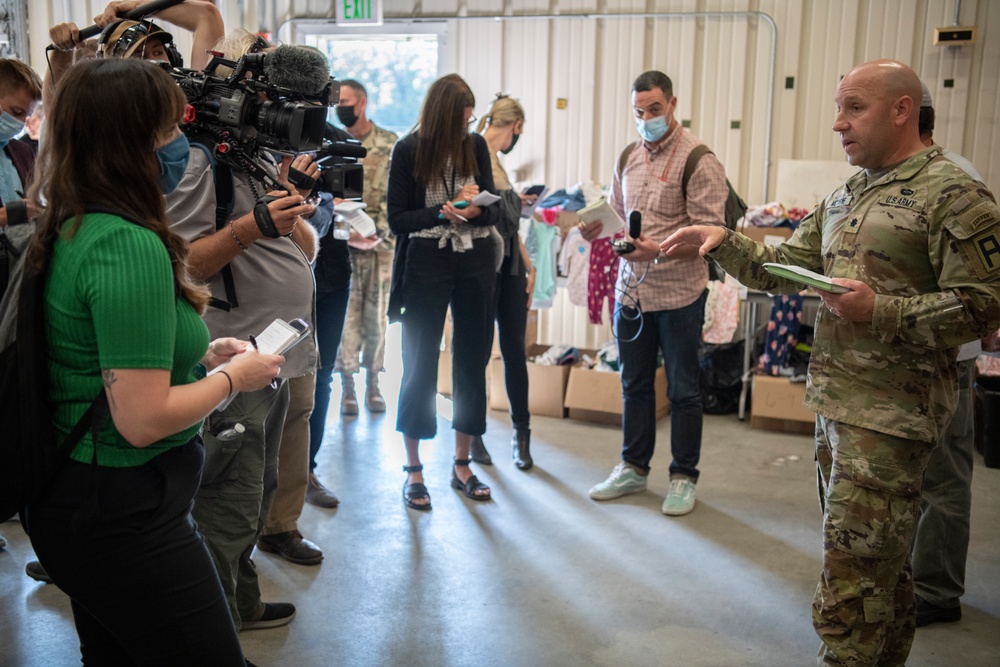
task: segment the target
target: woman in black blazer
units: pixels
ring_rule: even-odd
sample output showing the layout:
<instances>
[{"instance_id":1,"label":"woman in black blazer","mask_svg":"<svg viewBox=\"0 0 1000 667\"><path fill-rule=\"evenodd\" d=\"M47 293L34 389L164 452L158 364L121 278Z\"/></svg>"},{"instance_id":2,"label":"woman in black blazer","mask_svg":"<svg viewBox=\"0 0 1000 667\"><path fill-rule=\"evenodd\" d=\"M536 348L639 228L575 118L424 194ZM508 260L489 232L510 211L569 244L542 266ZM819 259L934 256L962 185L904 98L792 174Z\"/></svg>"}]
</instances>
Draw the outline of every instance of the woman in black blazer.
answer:
<instances>
[{"instance_id":1,"label":"woman in black blazer","mask_svg":"<svg viewBox=\"0 0 1000 667\"><path fill-rule=\"evenodd\" d=\"M405 505L417 510L429 510L431 505L419 458L419 440L435 437L437 428L435 402L439 348L447 309L451 307L453 322L453 427L455 431L455 455L451 485L473 500L490 500L490 488L478 480L468 466L471 437L484 434L486 423L486 362L488 358L497 254L491 232L500 214L497 206L476 206L471 200L481 192L494 192L489 150L483 138L468 131L475 103L471 90L461 77L451 74L438 79L429 89L415 130L395 145L391 160L387 196L389 227L397 237L390 303L390 320L403 322L402 351L404 370L399 396L397 430L402 432L407 454L407 479L402 491Z\"/></svg>"}]
</instances>

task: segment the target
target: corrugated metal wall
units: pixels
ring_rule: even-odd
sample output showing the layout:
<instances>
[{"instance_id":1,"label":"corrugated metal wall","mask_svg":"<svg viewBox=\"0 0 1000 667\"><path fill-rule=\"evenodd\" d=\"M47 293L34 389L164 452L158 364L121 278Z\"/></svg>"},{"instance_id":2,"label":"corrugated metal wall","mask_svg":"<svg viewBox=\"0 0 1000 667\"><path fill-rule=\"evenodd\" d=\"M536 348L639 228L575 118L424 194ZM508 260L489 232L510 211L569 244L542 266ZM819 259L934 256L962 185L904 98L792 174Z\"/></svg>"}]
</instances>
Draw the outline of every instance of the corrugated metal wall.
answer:
<instances>
[{"instance_id":1,"label":"corrugated metal wall","mask_svg":"<svg viewBox=\"0 0 1000 667\"><path fill-rule=\"evenodd\" d=\"M832 130L835 84L855 64L883 56L909 62L929 85L937 112L936 141L970 158L995 192L1000 192L1000 130L996 121L1000 104L1000 1L961 0L959 24L978 26L977 44L963 48L932 46L933 28L953 24L957 0L563 0L385 0L386 18L620 13L671 13L667 18L575 18L448 21L445 70L466 76L477 96L477 114L484 113L494 94L502 90L519 98L529 114L524 137L505 164L518 181L544 182L559 187L587 180L607 183L619 149L634 138L628 93L632 79L644 69L663 69L673 78L679 115L718 154L737 189L753 204L773 196L777 159L843 160L843 152ZM334 3L320 0L216 0L228 25L271 30L295 17L328 17L334 14ZM86 26L105 1L33 0L29 8L31 62L43 70L48 26L68 19ZM606 331L588 327L582 309L557 307L543 321L542 339L589 345L607 338ZM774 20L776 40L766 17L740 15L697 18L674 15L694 12L758 12ZM190 39L177 37L183 53L190 51ZM772 42L776 55L771 86Z\"/></svg>"}]
</instances>

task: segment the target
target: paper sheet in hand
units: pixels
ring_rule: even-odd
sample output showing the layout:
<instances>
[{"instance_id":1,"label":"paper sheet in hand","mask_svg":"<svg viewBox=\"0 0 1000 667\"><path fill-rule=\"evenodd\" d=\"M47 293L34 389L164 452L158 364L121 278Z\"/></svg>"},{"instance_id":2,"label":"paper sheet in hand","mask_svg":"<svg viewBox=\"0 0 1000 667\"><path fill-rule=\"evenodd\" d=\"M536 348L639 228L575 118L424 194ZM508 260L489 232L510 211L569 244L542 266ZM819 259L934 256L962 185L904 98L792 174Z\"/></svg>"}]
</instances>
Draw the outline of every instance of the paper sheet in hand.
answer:
<instances>
[{"instance_id":1,"label":"paper sheet in hand","mask_svg":"<svg viewBox=\"0 0 1000 667\"><path fill-rule=\"evenodd\" d=\"M365 202L349 200L346 200L335 204L334 211L339 214L344 215L345 217L357 211L365 210L367 206Z\"/></svg>"},{"instance_id":2,"label":"paper sheet in hand","mask_svg":"<svg viewBox=\"0 0 1000 667\"><path fill-rule=\"evenodd\" d=\"M835 284L827 277L804 268L774 263L764 263L764 268L770 273L778 277L787 279L821 290L839 294L850 292L849 288Z\"/></svg>"},{"instance_id":3,"label":"paper sheet in hand","mask_svg":"<svg viewBox=\"0 0 1000 667\"><path fill-rule=\"evenodd\" d=\"M592 204L578 211L577 214L582 222L589 224L597 220L602 221L603 225L602 231L597 238L611 237L625 228L625 224L622 219L607 202L603 197Z\"/></svg>"},{"instance_id":4,"label":"paper sheet in hand","mask_svg":"<svg viewBox=\"0 0 1000 667\"><path fill-rule=\"evenodd\" d=\"M282 354L290 348L302 337L303 333L293 327L282 319L275 319L265 330L255 337L258 352L266 354ZM226 367L230 361L226 361L209 371L206 375L212 375Z\"/></svg>"},{"instance_id":5,"label":"paper sheet in hand","mask_svg":"<svg viewBox=\"0 0 1000 667\"><path fill-rule=\"evenodd\" d=\"M487 191L482 191L471 200L471 204L480 207L490 206L500 200L499 196Z\"/></svg>"},{"instance_id":6,"label":"paper sheet in hand","mask_svg":"<svg viewBox=\"0 0 1000 667\"><path fill-rule=\"evenodd\" d=\"M531 205L523 206L521 210L521 218L530 218L534 213L540 202L545 199L549 191L547 187L543 185L534 185L527 188L523 191L523 194L536 196L535 202Z\"/></svg>"},{"instance_id":7,"label":"paper sheet in hand","mask_svg":"<svg viewBox=\"0 0 1000 667\"><path fill-rule=\"evenodd\" d=\"M368 214L361 210L357 210L345 217L347 221L356 232L364 237L373 237L377 232L376 226L373 220Z\"/></svg>"}]
</instances>

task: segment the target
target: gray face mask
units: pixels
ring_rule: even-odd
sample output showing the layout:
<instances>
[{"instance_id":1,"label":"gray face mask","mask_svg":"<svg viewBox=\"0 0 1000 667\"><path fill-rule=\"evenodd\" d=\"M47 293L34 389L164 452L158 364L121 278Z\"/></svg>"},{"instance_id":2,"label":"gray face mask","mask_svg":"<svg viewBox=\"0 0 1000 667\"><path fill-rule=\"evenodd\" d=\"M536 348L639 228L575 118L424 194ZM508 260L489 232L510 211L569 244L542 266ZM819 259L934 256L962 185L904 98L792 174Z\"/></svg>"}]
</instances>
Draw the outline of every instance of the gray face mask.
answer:
<instances>
[{"instance_id":1,"label":"gray face mask","mask_svg":"<svg viewBox=\"0 0 1000 667\"><path fill-rule=\"evenodd\" d=\"M19 120L11 114L5 111L0 106L0 141L5 142L9 141L22 132L24 128L24 122Z\"/></svg>"}]
</instances>

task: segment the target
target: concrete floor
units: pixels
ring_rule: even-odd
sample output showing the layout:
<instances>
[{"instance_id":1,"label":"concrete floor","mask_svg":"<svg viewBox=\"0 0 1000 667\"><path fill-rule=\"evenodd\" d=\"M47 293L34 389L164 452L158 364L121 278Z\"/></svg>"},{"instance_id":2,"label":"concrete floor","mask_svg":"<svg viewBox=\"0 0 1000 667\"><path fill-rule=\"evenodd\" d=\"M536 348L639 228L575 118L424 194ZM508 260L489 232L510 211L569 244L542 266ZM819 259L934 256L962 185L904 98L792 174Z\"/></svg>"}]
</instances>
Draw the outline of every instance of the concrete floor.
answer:
<instances>
[{"instance_id":1,"label":"concrete floor","mask_svg":"<svg viewBox=\"0 0 1000 667\"><path fill-rule=\"evenodd\" d=\"M387 415L343 419L333 408L318 473L343 499L336 511L306 506L299 526L304 534L323 548L327 558L317 567L298 566L259 551L255 558L267 600L295 602L299 614L288 627L242 633L244 652L258 665L384 666L580 666L671 665L772 667L814 664L818 643L810 622L810 603L820 569L819 515L810 437L757 431L732 416L706 416L697 508L687 517L667 518L659 510L667 485L669 418L658 423L659 448L648 492L605 503L590 501L586 491L605 477L618 459L619 439L615 428L548 418L533 418L534 470L523 474L507 459L510 426L507 414L491 411L486 440L497 464L473 469L493 490L494 502L474 504L449 487L452 443L448 400L439 399L439 438L423 445L425 475L435 509L426 514L405 509L401 501L403 446L393 424L398 377L389 372L384 384L391 408ZM977 456L967 585L962 622L919 629L908 666L1000 666L1000 470L985 468ZM10 545L0 552L0 667L78 665L80 655L67 599L57 588L32 581L22 571L34 554L18 523L0 524Z\"/></svg>"}]
</instances>

